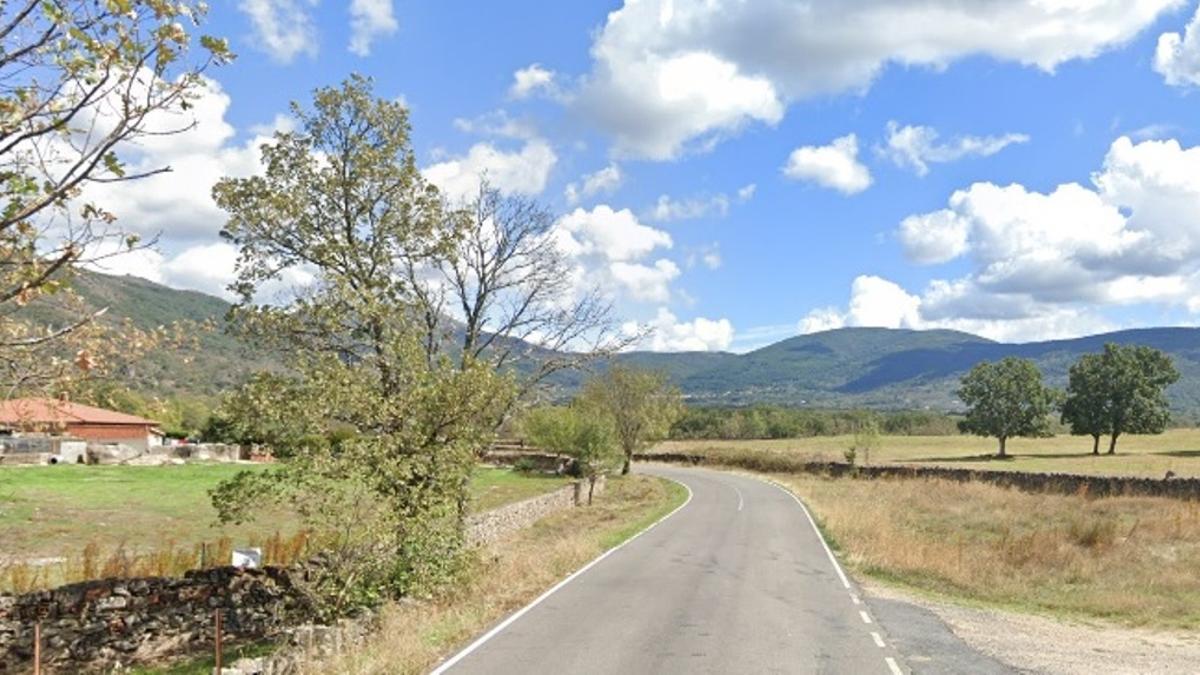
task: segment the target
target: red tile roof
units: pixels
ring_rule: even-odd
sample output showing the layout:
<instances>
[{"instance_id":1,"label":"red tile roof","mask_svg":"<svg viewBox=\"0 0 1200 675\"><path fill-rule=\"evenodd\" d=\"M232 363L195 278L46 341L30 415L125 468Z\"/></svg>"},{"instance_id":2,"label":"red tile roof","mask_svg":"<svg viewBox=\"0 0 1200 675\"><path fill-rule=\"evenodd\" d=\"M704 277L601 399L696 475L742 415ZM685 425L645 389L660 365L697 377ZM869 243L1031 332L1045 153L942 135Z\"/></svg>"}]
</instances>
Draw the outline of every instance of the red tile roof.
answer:
<instances>
[{"instance_id":1,"label":"red tile roof","mask_svg":"<svg viewBox=\"0 0 1200 675\"><path fill-rule=\"evenodd\" d=\"M0 425L59 425L75 423L84 424L157 426L158 422L137 416L61 400L40 398L0 400Z\"/></svg>"}]
</instances>

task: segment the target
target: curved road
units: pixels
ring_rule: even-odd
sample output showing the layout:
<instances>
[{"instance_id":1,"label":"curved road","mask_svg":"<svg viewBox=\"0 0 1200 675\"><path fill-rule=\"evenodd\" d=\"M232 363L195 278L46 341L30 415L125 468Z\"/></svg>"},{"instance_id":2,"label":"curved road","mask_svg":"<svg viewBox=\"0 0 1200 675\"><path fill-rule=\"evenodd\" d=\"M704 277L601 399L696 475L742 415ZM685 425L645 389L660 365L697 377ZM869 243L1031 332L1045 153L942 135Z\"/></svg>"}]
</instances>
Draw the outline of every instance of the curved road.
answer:
<instances>
[{"instance_id":1,"label":"curved road","mask_svg":"<svg viewBox=\"0 0 1200 675\"><path fill-rule=\"evenodd\" d=\"M930 612L902 603L863 599L839 568L800 503L784 489L750 477L707 470L654 466L638 470L682 482L691 492L690 501L670 517L504 622L438 668L434 673L791 673L1010 672L1002 665L976 653L951 634Z\"/></svg>"}]
</instances>

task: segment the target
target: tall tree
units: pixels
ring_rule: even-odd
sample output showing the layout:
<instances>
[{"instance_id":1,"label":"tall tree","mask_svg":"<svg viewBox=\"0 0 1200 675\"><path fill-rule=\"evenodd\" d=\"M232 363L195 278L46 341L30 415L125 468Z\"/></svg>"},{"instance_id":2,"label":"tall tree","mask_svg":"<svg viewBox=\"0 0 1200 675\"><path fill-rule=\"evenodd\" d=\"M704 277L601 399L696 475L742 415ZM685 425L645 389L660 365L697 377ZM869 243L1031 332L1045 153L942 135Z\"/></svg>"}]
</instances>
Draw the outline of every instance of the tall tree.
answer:
<instances>
[{"instance_id":1,"label":"tall tree","mask_svg":"<svg viewBox=\"0 0 1200 675\"><path fill-rule=\"evenodd\" d=\"M555 233L556 216L535 200L494 190L484 179L477 193L464 203L444 205L444 231L452 233L453 245L439 250L432 260L409 259L405 270L419 300L427 350L431 358L449 350L461 363L486 362L517 377L520 399L555 372L578 367L621 349L637 337L618 333L612 320L610 304L597 288L580 285Z\"/></svg>"},{"instance_id":2,"label":"tall tree","mask_svg":"<svg viewBox=\"0 0 1200 675\"><path fill-rule=\"evenodd\" d=\"M1159 350L1139 345L1122 345L1108 343L1101 354L1084 355L1072 366L1067 398L1063 410L1063 419L1071 424L1073 433L1088 433L1094 437L1093 453L1098 455L1099 435L1110 434L1109 454L1115 454L1118 438L1125 433L1154 434L1164 431L1169 420L1169 404L1164 390L1180 378L1169 356Z\"/></svg>"},{"instance_id":3,"label":"tall tree","mask_svg":"<svg viewBox=\"0 0 1200 675\"><path fill-rule=\"evenodd\" d=\"M1093 454L1098 456L1100 437L1108 432L1111 425L1109 408L1108 384L1102 356L1094 354L1084 354L1070 367L1065 398L1062 405L1061 416L1062 422L1069 425L1072 435L1090 435L1093 439Z\"/></svg>"},{"instance_id":4,"label":"tall tree","mask_svg":"<svg viewBox=\"0 0 1200 675\"><path fill-rule=\"evenodd\" d=\"M681 393L663 373L612 365L604 374L591 378L585 385L580 397L581 403L612 419L624 459L621 474L629 474L633 454L666 437L671 427L684 413Z\"/></svg>"},{"instance_id":5,"label":"tall tree","mask_svg":"<svg viewBox=\"0 0 1200 675\"><path fill-rule=\"evenodd\" d=\"M76 318L51 327L29 318L24 309L38 296L63 295L73 267L141 245L137 237L119 227L117 205L95 203L89 189L171 170L163 165L131 171L122 157L141 141L185 131L195 124L186 111L205 86L202 74L210 66L232 58L224 40L192 35L205 13L205 3L191 0L16 0L0 3L0 189L3 193L0 215L0 369L9 389L59 385L71 372L61 367L75 359L82 372L97 366L101 337L93 323L101 311L85 311L80 302L60 301Z\"/></svg>"},{"instance_id":6,"label":"tall tree","mask_svg":"<svg viewBox=\"0 0 1200 675\"><path fill-rule=\"evenodd\" d=\"M384 506L370 513L381 519L347 544L336 538L334 549L344 553L328 578L367 582L378 594L407 592L446 569L446 560L456 559L473 457L489 436L496 407L512 397L507 381L484 363L427 357L421 343L420 302L405 270L408 265L424 265L456 244L453 231L443 231L440 195L419 175L409 141L408 113L402 104L375 96L370 80L354 75L340 86L317 89L311 109L293 104L297 130L277 133L262 149L262 175L221 180L214 190L215 200L230 215L223 234L239 246L234 324L249 336L286 353L293 372L282 378L261 379L247 404L263 408L262 419L285 419L287 427L274 437L288 459L266 479L247 477L221 491L223 515L234 519L245 512L267 479L301 511L328 525L332 507L345 506L344 527L357 526L364 502ZM265 302L259 298L288 279L296 287ZM353 496L330 504L330 495ZM351 595L339 586L334 597Z\"/></svg>"},{"instance_id":7,"label":"tall tree","mask_svg":"<svg viewBox=\"0 0 1200 675\"><path fill-rule=\"evenodd\" d=\"M1056 402L1056 393L1043 385L1041 372L1031 360L1013 357L1008 357L998 362L981 362L962 378L958 396L967 407L966 416L959 424L960 430L977 435L998 438L998 457L1007 457L1006 443L1009 438L1021 436L1036 437L1049 435L1048 417Z\"/></svg>"}]
</instances>

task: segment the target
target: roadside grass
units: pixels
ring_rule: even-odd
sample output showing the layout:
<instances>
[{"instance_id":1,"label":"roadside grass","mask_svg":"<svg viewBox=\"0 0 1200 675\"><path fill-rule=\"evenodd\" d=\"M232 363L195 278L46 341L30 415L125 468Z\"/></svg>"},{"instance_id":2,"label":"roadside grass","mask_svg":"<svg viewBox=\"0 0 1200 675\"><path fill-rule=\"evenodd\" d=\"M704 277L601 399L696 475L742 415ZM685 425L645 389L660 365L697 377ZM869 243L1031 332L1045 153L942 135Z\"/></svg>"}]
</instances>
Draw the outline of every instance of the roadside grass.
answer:
<instances>
[{"instance_id":1,"label":"roadside grass","mask_svg":"<svg viewBox=\"0 0 1200 675\"><path fill-rule=\"evenodd\" d=\"M201 566L227 563L233 546L262 546L269 564L287 564L305 552L306 542L296 515L278 507L265 510L254 522L237 525L219 525L207 491L242 470L263 471L270 465L209 463L159 466L38 466L0 467L0 592L22 592L105 576L168 576ZM471 483L472 510L484 510L549 491L565 484L567 479L520 474L507 469L479 467Z\"/></svg>"},{"instance_id":2,"label":"roadside grass","mask_svg":"<svg viewBox=\"0 0 1200 675\"><path fill-rule=\"evenodd\" d=\"M609 548L625 540L684 502L687 492L682 486L662 479L635 475L609 479L607 490L589 507L572 509L546 518L520 533L479 552L464 581L431 600L400 603L387 606L382 613L380 626L374 638L354 653L316 665L313 672L366 674L419 673L428 671L439 659L448 656L496 621L532 600L540 593Z\"/></svg>"},{"instance_id":3,"label":"roadside grass","mask_svg":"<svg viewBox=\"0 0 1200 675\"><path fill-rule=\"evenodd\" d=\"M871 451L869 464L897 463L977 469L1097 475L1117 475L1162 478L1169 470L1181 477L1200 477L1200 429L1172 429L1160 435L1121 436L1115 456L1091 455L1091 437L1063 435L1042 439L1011 438L1007 446L1012 459L995 460L996 444L995 439L967 436L882 436L879 449ZM653 451L720 456L724 454L768 453L806 461L844 461L844 452L854 440L849 435L790 439L723 441L719 440L668 441L658 445ZM858 461L863 464L866 460L860 451ZM1107 449L1105 437L1102 441L1102 453Z\"/></svg>"},{"instance_id":4,"label":"roadside grass","mask_svg":"<svg viewBox=\"0 0 1200 675\"><path fill-rule=\"evenodd\" d=\"M804 499L846 566L860 574L935 596L974 604L1158 628L1200 629L1200 504L1163 498L1123 497L1096 499L1079 496L1031 494L983 484L967 484L938 480L851 480L791 474L772 475Z\"/></svg>"}]
</instances>

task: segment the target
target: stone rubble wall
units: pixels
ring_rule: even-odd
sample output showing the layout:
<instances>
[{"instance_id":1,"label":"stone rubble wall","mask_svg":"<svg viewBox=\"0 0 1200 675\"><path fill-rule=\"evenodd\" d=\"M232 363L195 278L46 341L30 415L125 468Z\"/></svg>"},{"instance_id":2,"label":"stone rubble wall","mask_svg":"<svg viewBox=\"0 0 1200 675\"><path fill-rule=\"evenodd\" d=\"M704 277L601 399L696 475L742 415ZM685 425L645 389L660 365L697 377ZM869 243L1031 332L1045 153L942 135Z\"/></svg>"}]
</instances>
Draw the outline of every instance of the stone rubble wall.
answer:
<instances>
[{"instance_id":1,"label":"stone rubble wall","mask_svg":"<svg viewBox=\"0 0 1200 675\"><path fill-rule=\"evenodd\" d=\"M187 572L182 578L104 579L19 595L0 595L0 675L31 672L35 623L42 622L43 664L52 672L110 672L132 664L152 662L174 655L211 649L214 632L214 610L222 610L223 633L230 642L278 638L285 648L266 658L246 659L223 671L229 675L287 675L300 672L305 661L354 648L371 629L372 618L340 621L336 626L299 625L309 613L301 592L291 583L289 570L279 568L249 569L225 567ZM478 514L468 519L466 539L473 546L490 544L556 512L587 502L587 481L577 481L551 492ZM604 489L604 477L597 481L596 495Z\"/></svg>"},{"instance_id":2,"label":"stone rubble wall","mask_svg":"<svg viewBox=\"0 0 1200 675\"><path fill-rule=\"evenodd\" d=\"M1200 478L1173 478L1156 479L1135 477L968 469L947 467L899 465L855 466L838 462L802 461L784 456L759 456L740 462L735 458L677 453L643 453L634 457L637 461L681 463L696 465L729 466L764 472L803 473L840 477L903 479L939 479L960 482L980 482L1033 493L1045 493L1096 497L1135 496L1163 497L1185 500L1200 500Z\"/></svg>"}]
</instances>

